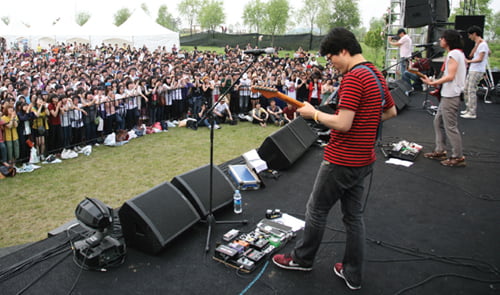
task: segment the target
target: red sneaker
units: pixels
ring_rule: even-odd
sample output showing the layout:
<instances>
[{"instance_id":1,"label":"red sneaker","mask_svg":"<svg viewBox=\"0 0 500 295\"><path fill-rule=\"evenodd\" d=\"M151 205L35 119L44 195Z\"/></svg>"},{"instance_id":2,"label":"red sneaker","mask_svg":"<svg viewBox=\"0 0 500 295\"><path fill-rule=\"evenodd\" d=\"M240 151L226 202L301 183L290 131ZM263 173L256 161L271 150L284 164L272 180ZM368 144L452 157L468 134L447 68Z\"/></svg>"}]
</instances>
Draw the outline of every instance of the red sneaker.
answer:
<instances>
[{"instance_id":1,"label":"red sneaker","mask_svg":"<svg viewBox=\"0 0 500 295\"><path fill-rule=\"evenodd\" d=\"M349 282L347 278L344 276L343 269L343 264L341 263L336 263L334 266L334 271L337 276L343 279L348 287L349 288L352 290L357 290L361 288L361 285L355 285Z\"/></svg>"},{"instance_id":2,"label":"red sneaker","mask_svg":"<svg viewBox=\"0 0 500 295\"><path fill-rule=\"evenodd\" d=\"M281 268L292 270L308 271L312 271L312 267L303 266L298 264L294 262L290 254L276 254L272 259L275 265L276 265Z\"/></svg>"}]
</instances>

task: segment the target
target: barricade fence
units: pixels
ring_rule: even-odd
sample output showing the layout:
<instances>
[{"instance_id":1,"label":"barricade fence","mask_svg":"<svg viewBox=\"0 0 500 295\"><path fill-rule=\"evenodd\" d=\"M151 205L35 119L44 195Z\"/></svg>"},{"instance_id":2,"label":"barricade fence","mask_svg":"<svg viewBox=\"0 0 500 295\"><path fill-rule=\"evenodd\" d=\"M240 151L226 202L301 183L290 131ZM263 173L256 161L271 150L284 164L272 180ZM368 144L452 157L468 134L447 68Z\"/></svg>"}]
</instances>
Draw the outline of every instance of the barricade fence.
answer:
<instances>
[{"instance_id":1,"label":"barricade fence","mask_svg":"<svg viewBox=\"0 0 500 295\"><path fill-rule=\"evenodd\" d=\"M187 36L183 36L179 39L182 46L204 46L223 47L227 45L234 47L238 44L240 48L245 48L248 43L253 47L257 46L261 48L271 47L273 43L275 47L293 51L296 50L300 47L306 50L319 50L319 45L324 36L309 34L277 35L274 36L274 44L272 35L262 34L230 34L206 32L203 32Z\"/></svg>"}]
</instances>

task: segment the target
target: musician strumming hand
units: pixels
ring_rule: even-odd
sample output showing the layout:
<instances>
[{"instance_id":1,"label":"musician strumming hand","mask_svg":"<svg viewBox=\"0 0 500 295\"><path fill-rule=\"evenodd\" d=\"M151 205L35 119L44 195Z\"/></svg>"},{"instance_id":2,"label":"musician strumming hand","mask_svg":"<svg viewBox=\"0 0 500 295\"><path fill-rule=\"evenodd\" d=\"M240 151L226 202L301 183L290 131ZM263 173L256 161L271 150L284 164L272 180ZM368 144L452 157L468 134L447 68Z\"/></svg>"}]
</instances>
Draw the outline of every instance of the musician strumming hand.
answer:
<instances>
[{"instance_id":1,"label":"musician strumming hand","mask_svg":"<svg viewBox=\"0 0 500 295\"><path fill-rule=\"evenodd\" d=\"M340 200L346 232L346 247L342 263L335 263L334 270L339 277L343 278L350 289L357 289L361 288L364 254L365 232L362 210L363 181L372 171L375 155L374 147L378 128L380 121L396 116L396 108L383 76L372 63L366 61L362 54L361 46L351 32L343 28L333 28L321 42L320 52L338 70L344 75L339 90L339 104L335 114L328 114L317 110L311 104L304 102L305 106L297 109L301 116L312 119L331 128L330 141L325 149L324 160L319 169L313 189L308 201L306 211L304 235L290 254L278 254L273 257L273 261L278 267L294 270L308 271L312 269L316 253L321 243L329 211Z\"/></svg>"},{"instance_id":2,"label":"musician strumming hand","mask_svg":"<svg viewBox=\"0 0 500 295\"><path fill-rule=\"evenodd\" d=\"M458 128L458 114L460 106L460 96L465 87L466 69L466 63L463 51L463 41L460 33L454 30L445 30L440 39L440 46L448 52L444 65L444 71L442 77L437 80L433 81L426 77L422 78L422 81L427 84L433 86L441 85L441 98L438 109L433 121L435 136L435 148L433 152L425 153L424 157L440 161L442 165L452 167L462 167L466 165L462 147L462 140L460 132ZM447 140L451 146L451 153L450 157L447 156L446 145Z\"/></svg>"}]
</instances>

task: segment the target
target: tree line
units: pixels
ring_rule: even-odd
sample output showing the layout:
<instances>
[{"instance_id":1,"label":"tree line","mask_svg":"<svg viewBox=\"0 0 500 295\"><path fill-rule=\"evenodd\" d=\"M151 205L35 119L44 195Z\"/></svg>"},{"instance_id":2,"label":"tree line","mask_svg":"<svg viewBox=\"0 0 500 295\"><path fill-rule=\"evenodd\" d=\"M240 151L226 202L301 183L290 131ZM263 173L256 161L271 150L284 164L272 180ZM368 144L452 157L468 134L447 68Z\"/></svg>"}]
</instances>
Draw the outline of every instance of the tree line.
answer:
<instances>
[{"instance_id":1,"label":"tree line","mask_svg":"<svg viewBox=\"0 0 500 295\"><path fill-rule=\"evenodd\" d=\"M241 24L237 23L228 27L223 27L226 16L222 0L181 0L177 6L178 15L172 14L166 4L161 5L156 13L156 17L150 11L146 3L142 3L140 7L149 15L156 19L157 23L173 31L181 32L182 18L188 27L191 36L196 26L202 30L215 31L219 28L223 28L223 32L240 33L244 31L249 33L266 34L273 36L285 34L288 28L297 27L307 28L310 34L322 35L333 27L344 27L355 32L362 38L368 38L371 47L377 48L383 46L383 41L379 40L380 33L384 31L387 20L386 14L371 20L369 28L361 27L359 0L302 0L302 5L296 9L291 8L290 0L251 0L244 7ZM493 12L490 7L491 0L476 0L473 5L460 0L460 6L454 9L449 19L453 23L456 15L485 15L486 19L485 30L490 40L496 40L500 34L500 12ZM118 26L125 22L131 16L132 12L129 8L120 8L114 15L113 23ZM77 24L82 25L86 23L91 16L90 12L82 11L75 14L75 20ZM4 23L9 24L9 17L4 16L0 18ZM391 3L389 9L394 11L395 3Z\"/></svg>"}]
</instances>

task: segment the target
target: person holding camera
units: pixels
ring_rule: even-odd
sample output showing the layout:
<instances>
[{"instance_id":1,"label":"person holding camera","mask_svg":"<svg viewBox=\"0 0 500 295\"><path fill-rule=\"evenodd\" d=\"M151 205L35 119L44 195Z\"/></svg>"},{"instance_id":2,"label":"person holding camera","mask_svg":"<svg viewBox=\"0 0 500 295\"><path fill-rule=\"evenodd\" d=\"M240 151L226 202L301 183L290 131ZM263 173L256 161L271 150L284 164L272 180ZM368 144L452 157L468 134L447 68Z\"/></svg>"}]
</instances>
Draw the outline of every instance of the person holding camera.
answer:
<instances>
[{"instance_id":1,"label":"person holding camera","mask_svg":"<svg viewBox=\"0 0 500 295\"><path fill-rule=\"evenodd\" d=\"M17 115L13 106L9 105L4 109L3 117L2 115L1 119L4 123L4 138L7 150L7 159L10 163L14 164L19 157L19 151L20 153L19 144L19 140L17 129L19 121Z\"/></svg>"},{"instance_id":2,"label":"person holding camera","mask_svg":"<svg viewBox=\"0 0 500 295\"><path fill-rule=\"evenodd\" d=\"M388 41L392 46L399 47L400 65L400 70L401 76L405 72L408 67L408 62L411 57L412 51L412 42L411 38L407 35L405 30L401 27L397 32L397 37L400 39L394 40L397 39L389 35Z\"/></svg>"},{"instance_id":3,"label":"person holding camera","mask_svg":"<svg viewBox=\"0 0 500 295\"><path fill-rule=\"evenodd\" d=\"M45 102L42 97L38 97L34 103L32 107L31 111L34 117L32 124L32 128L35 139L35 146L37 150L38 154L44 161L46 151L45 136L49 127L47 119L49 115L49 111Z\"/></svg>"}]
</instances>

